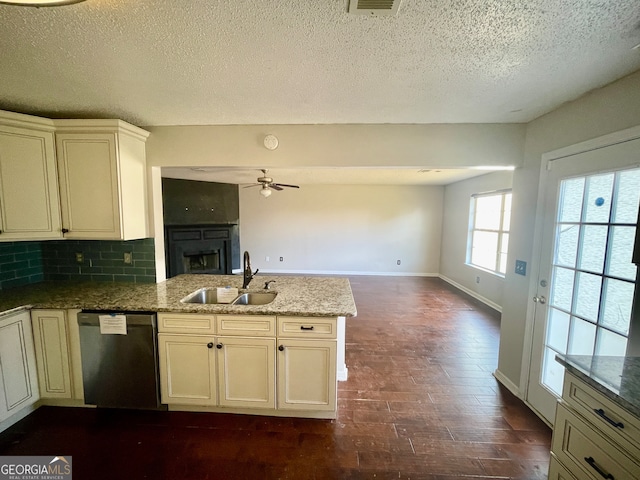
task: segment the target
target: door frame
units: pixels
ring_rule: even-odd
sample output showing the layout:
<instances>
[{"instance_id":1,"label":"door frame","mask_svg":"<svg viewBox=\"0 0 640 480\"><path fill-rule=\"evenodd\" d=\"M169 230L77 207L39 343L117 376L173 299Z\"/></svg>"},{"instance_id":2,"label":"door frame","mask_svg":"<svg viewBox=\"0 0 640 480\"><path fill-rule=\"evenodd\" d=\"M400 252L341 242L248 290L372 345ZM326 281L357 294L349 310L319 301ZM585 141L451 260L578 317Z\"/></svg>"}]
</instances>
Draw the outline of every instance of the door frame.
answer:
<instances>
[{"instance_id":1,"label":"door frame","mask_svg":"<svg viewBox=\"0 0 640 480\"><path fill-rule=\"evenodd\" d=\"M550 165L554 161L591 151L638 139L640 139L640 125L601 136L544 153L541 157L538 190L534 228L534 240L532 251L530 275L528 289L528 300L525 323L525 334L524 339L519 390L526 405L547 423L543 416L532 407L528 400L528 392L531 370L534 334L533 336L536 308L537 304L532 301L538 289L540 262L543 239L543 223L545 211L545 195L548 185L546 172L550 169Z\"/></svg>"}]
</instances>

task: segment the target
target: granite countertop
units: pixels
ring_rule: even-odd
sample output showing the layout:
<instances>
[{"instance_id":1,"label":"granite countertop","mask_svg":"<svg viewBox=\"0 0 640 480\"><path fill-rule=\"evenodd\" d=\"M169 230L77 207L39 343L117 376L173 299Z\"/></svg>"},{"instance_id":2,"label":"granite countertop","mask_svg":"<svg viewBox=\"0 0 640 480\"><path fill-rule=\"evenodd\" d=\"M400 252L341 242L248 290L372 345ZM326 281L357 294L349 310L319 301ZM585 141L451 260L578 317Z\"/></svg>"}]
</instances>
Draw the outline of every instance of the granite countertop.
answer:
<instances>
[{"instance_id":1,"label":"granite countertop","mask_svg":"<svg viewBox=\"0 0 640 480\"><path fill-rule=\"evenodd\" d=\"M0 314L6 314L21 308L103 310L116 311L143 311L264 315L317 316L356 316L357 312L348 278L262 275L256 276L247 291L261 291L265 281L274 280L270 290L278 293L274 301L266 305L238 306L223 304L202 305L180 303L181 299L199 288L228 286L240 289L244 277L237 275L181 275L157 284L74 282L41 283L12 289L0 292Z\"/></svg>"},{"instance_id":2,"label":"granite countertop","mask_svg":"<svg viewBox=\"0 0 640 480\"><path fill-rule=\"evenodd\" d=\"M584 381L633 414L640 417L640 357L589 356L581 355L557 355L556 360L566 367L568 371Z\"/></svg>"}]
</instances>

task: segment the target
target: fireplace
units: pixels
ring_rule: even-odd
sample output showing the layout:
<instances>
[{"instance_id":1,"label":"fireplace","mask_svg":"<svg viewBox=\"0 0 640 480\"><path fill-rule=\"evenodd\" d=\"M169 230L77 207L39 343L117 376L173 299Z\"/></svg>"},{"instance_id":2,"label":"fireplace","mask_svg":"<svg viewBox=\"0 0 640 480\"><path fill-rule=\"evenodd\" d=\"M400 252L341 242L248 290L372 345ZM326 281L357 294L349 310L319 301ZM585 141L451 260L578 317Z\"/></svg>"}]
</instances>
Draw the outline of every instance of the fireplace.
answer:
<instances>
[{"instance_id":1,"label":"fireplace","mask_svg":"<svg viewBox=\"0 0 640 480\"><path fill-rule=\"evenodd\" d=\"M205 226L165 226L167 261L167 277L172 277L181 274L220 274L231 274L237 256L239 263L239 247L237 225L207 225Z\"/></svg>"}]
</instances>

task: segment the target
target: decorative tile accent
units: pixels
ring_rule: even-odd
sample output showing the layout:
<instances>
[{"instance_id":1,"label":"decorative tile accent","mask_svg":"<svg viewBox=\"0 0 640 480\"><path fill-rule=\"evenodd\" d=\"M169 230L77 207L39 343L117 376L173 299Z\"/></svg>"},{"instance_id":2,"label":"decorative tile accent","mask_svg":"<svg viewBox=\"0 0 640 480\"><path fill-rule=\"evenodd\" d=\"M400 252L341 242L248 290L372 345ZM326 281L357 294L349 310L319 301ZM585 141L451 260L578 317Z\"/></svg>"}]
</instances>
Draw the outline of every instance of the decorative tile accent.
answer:
<instances>
[{"instance_id":1,"label":"decorative tile accent","mask_svg":"<svg viewBox=\"0 0 640 480\"><path fill-rule=\"evenodd\" d=\"M43 266L41 248L41 242L4 242L0 244L0 290L35 283L42 282L44 278Z\"/></svg>"},{"instance_id":2,"label":"decorative tile accent","mask_svg":"<svg viewBox=\"0 0 640 480\"><path fill-rule=\"evenodd\" d=\"M66 240L42 242L42 260L44 267L44 279L48 281L75 280L87 280L103 282L119 282L156 283L155 268L154 238L126 241L88 241ZM124 259L125 253L131 253L131 264L125 264ZM81 254L81 261L77 258L77 254Z\"/></svg>"}]
</instances>

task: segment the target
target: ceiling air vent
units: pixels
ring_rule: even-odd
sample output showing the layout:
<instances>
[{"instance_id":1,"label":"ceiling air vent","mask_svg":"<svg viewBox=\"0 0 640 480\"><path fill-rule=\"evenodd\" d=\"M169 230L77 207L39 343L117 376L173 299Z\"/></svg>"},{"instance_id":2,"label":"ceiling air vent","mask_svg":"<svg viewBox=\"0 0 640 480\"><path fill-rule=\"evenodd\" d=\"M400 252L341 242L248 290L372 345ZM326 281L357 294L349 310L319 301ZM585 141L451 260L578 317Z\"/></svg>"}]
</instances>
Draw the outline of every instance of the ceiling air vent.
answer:
<instances>
[{"instance_id":1,"label":"ceiling air vent","mask_svg":"<svg viewBox=\"0 0 640 480\"><path fill-rule=\"evenodd\" d=\"M349 14L362 14L376 16L392 16L397 13L401 0L349 0Z\"/></svg>"}]
</instances>

